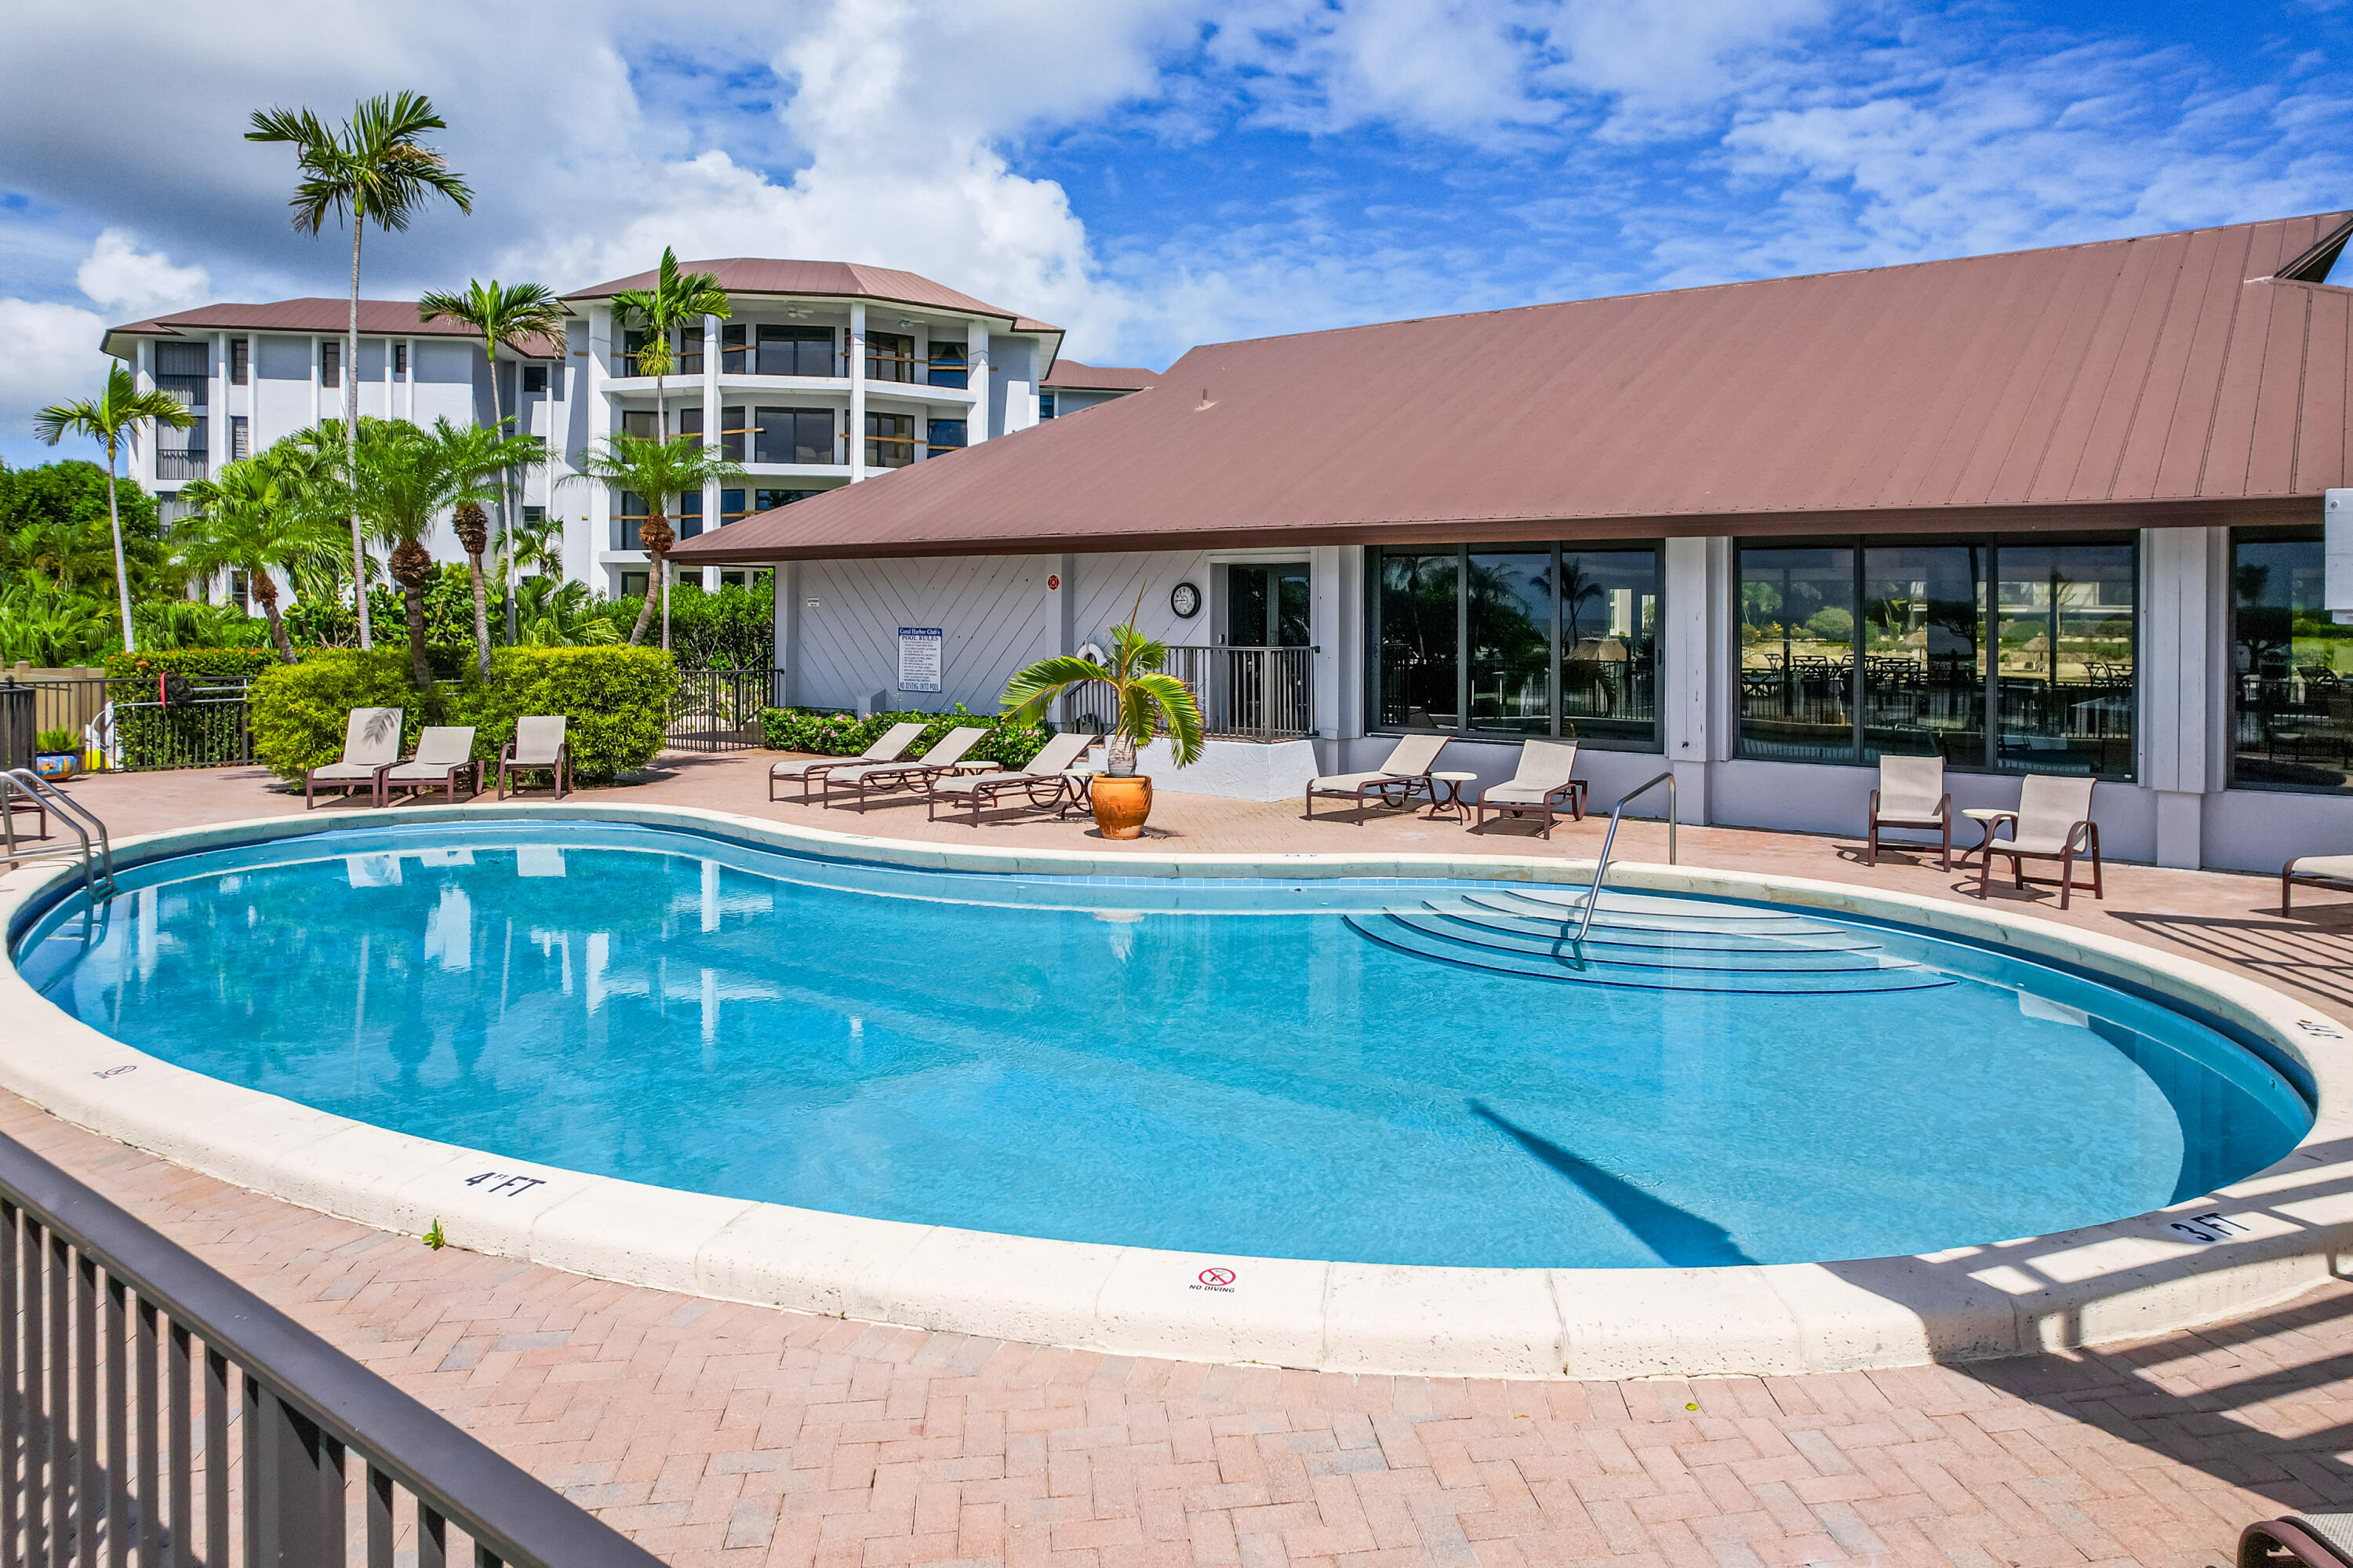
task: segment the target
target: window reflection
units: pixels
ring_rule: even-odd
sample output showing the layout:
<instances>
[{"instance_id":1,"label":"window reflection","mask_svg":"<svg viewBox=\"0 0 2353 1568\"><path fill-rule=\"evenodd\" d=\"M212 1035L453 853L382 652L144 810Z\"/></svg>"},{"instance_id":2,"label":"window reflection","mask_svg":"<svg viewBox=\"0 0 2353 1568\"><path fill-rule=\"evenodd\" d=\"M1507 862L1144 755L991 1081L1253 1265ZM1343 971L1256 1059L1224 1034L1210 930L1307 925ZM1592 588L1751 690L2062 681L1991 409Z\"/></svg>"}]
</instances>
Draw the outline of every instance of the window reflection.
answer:
<instances>
[{"instance_id":1,"label":"window reflection","mask_svg":"<svg viewBox=\"0 0 2353 1568\"><path fill-rule=\"evenodd\" d=\"M2323 534L2314 529L2233 531L2232 566L2233 702L2232 784L2239 788L2340 790L2353 789L2353 626L2338 626L2325 608Z\"/></svg>"},{"instance_id":2,"label":"window reflection","mask_svg":"<svg viewBox=\"0 0 2353 1568\"><path fill-rule=\"evenodd\" d=\"M1773 760L1851 762L1855 751L1852 696L1854 638L1854 551L1848 547L1741 550L1740 613L1741 736L1744 754Z\"/></svg>"},{"instance_id":3,"label":"window reflection","mask_svg":"<svg viewBox=\"0 0 2353 1568\"><path fill-rule=\"evenodd\" d=\"M1451 729L1458 726L1458 551L1423 553L1381 551L1378 560L1379 681L1378 723L1385 728Z\"/></svg>"},{"instance_id":4,"label":"window reflection","mask_svg":"<svg viewBox=\"0 0 2353 1568\"><path fill-rule=\"evenodd\" d=\"M1985 671L1979 637L1985 550L1974 546L1873 546L1864 551L1862 695L1863 761L1873 762L1882 754L1936 755L1963 766L1978 766L1984 751Z\"/></svg>"},{"instance_id":5,"label":"window reflection","mask_svg":"<svg viewBox=\"0 0 2353 1568\"><path fill-rule=\"evenodd\" d=\"M1563 547L1559 568L1561 658L1558 687L1563 733L1591 740L1609 740L1647 747L1657 745L1656 640L1659 599L1658 556L1655 548L1594 551Z\"/></svg>"},{"instance_id":6,"label":"window reflection","mask_svg":"<svg viewBox=\"0 0 2353 1568\"><path fill-rule=\"evenodd\" d=\"M1468 614L1470 726L1472 729L1524 735L1550 733L1549 669L1552 630L1552 552L1473 550L1469 553L1465 599Z\"/></svg>"},{"instance_id":7,"label":"window reflection","mask_svg":"<svg viewBox=\"0 0 2353 1568\"><path fill-rule=\"evenodd\" d=\"M1997 550L1995 580L1998 719L1996 767L2003 770L2129 777L2133 769L2135 725L2134 662L2134 546L2116 545L2003 546Z\"/></svg>"}]
</instances>

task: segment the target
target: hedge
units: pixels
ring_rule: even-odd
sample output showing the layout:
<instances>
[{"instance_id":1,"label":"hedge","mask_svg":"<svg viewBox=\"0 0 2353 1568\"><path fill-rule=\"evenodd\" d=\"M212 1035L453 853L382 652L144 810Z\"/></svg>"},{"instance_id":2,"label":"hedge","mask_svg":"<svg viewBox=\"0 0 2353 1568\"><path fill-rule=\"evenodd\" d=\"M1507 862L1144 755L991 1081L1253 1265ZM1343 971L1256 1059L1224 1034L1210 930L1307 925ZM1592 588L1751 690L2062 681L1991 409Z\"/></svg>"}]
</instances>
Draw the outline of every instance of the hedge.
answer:
<instances>
[{"instance_id":1,"label":"hedge","mask_svg":"<svg viewBox=\"0 0 2353 1568\"><path fill-rule=\"evenodd\" d=\"M500 649L493 652L491 680L443 681L423 693L411 684L406 648L395 646L364 652L353 650L311 650L297 666L274 665L257 679L252 690L251 718L255 753L280 778L298 783L308 769L340 758L350 709L360 706L401 707L405 753L426 725L474 725L474 757L494 764L522 715L565 715L574 770L583 780L602 780L645 767L659 751L679 680L673 660L659 650L620 646Z\"/></svg>"},{"instance_id":2,"label":"hedge","mask_svg":"<svg viewBox=\"0 0 2353 1568\"><path fill-rule=\"evenodd\" d=\"M236 648L147 650L135 652L114 652L107 655L105 662L110 695L123 701L154 701L158 676L168 674L183 675L197 685L241 683L252 680L279 662L274 648Z\"/></svg>"},{"instance_id":3,"label":"hedge","mask_svg":"<svg viewBox=\"0 0 2353 1568\"><path fill-rule=\"evenodd\" d=\"M769 748L839 756L858 755L894 724L917 721L926 726L909 755L919 758L955 727L986 726L992 731L965 754L969 758L997 761L1012 769L1023 767L1034 758L1053 732L1050 726L1011 726L1000 715L969 714L960 705L948 714L916 711L879 712L862 719L849 712L799 708L765 708L760 714L765 743Z\"/></svg>"}]
</instances>

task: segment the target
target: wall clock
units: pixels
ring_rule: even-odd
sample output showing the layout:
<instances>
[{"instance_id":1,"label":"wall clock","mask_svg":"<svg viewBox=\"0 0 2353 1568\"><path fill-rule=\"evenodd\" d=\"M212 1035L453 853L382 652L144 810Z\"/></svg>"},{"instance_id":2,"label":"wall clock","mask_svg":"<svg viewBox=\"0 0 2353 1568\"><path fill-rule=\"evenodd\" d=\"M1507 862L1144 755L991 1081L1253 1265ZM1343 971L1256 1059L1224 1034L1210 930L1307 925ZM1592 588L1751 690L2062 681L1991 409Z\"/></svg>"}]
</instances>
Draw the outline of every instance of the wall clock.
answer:
<instances>
[{"instance_id":1,"label":"wall clock","mask_svg":"<svg viewBox=\"0 0 2353 1568\"><path fill-rule=\"evenodd\" d=\"M1201 594L1198 587L1190 582L1179 582L1171 591L1170 605L1175 614L1182 619L1191 619L1198 613L1201 608Z\"/></svg>"}]
</instances>

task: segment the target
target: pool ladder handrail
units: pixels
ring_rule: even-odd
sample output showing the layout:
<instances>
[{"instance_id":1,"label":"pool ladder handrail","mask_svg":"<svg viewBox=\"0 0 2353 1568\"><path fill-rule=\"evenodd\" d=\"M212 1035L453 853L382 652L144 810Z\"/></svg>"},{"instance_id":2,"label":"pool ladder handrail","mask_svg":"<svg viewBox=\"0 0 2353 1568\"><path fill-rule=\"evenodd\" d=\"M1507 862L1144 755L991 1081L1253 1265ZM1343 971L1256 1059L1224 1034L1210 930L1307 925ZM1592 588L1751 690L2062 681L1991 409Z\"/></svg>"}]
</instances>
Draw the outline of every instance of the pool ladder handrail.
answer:
<instances>
[{"instance_id":1,"label":"pool ladder handrail","mask_svg":"<svg viewBox=\"0 0 2353 1568\"><path fill-rule=\"evenodd\" d=\"M6 804L5 796L20 789L46 803L53 814L74 832L79 842L79 856L85 889L93 904L116 891L109 832L100 818L31 769L14 768L0 770L0 835L5 835L5 853L0 853L0 861L10 863L42 852L18 852L13 810ZM92 830L97 837L93 847Z\"/></svg>"},{"instance_id":2,"label":"pool ladder handrail","mask_svg":"<svg viewBox=\"0 0 2353 1568\"><path fill-rule=\"evenodd\" d=\"M1677 863L1676 836L1677 811L1675 774L1671 769L1651 779L1620 797L1613 807L1594 875L1576 936L1571 939L1573 944L1582 944L1597 906L1609 865L1615 834L1626 805L1662 782L1667 788L1668 864Z\"/></svg>"}]
</instances>

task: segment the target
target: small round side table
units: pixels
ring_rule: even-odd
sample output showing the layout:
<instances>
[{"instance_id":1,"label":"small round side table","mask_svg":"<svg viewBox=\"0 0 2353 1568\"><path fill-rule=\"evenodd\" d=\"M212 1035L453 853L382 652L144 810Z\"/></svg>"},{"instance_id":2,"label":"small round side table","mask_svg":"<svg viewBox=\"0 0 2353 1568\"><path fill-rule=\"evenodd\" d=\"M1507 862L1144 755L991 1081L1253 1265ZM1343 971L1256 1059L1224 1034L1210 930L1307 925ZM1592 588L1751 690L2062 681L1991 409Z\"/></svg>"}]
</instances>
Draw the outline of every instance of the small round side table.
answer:
<instances>
[{"instance_id":1,"label":"small round side table","mask_svg":"<svg viewBox=\"0 0 2353 1568\"><path fill-rule=\"evenodd\" d=\"M1976 808L1964 810L1960 814L1978 826L1980 836L1978 844L1964 852L1961 860L1961 869L1966 872L1969 856L1973 853L1979 857L1981 878L1990 877L1989 851L1997 826L2003 821L2016 819L2017 813L2014 810Z\"/></svg>"},{"instance_id":2,"label":"small round side table","mask_svg":"<svg viewBox=\"0 0 2353 1568\"><path fill-rule=\"evenodd\" d=\"M1462 786L1476 781L1478 776L1473 772L1452 771L1432 771L1427 777L1431 780L1431 806L1423 820L1436 820L1442 812L1466 823L1470 819L1470 808L1461 796Z\"/></svg>"}]
</instances>

